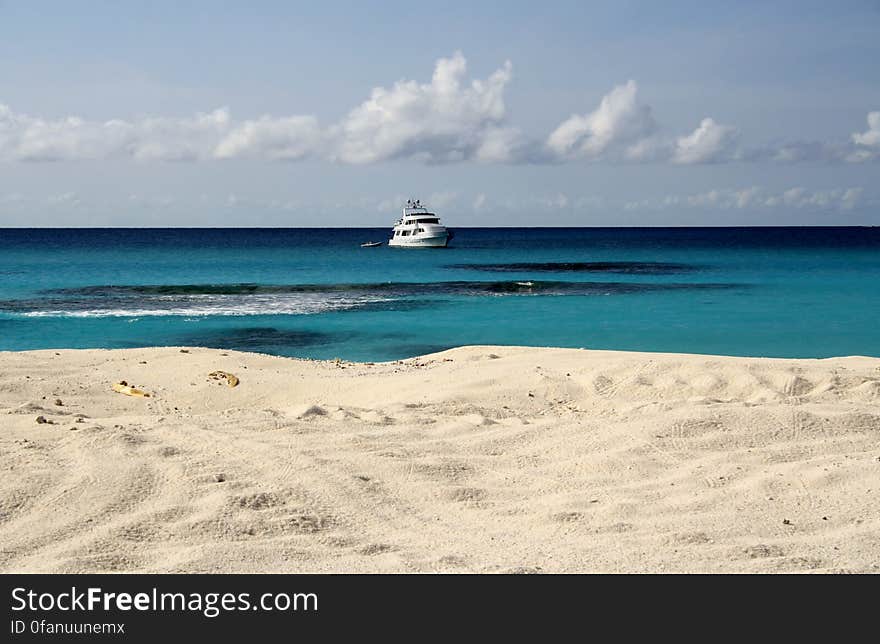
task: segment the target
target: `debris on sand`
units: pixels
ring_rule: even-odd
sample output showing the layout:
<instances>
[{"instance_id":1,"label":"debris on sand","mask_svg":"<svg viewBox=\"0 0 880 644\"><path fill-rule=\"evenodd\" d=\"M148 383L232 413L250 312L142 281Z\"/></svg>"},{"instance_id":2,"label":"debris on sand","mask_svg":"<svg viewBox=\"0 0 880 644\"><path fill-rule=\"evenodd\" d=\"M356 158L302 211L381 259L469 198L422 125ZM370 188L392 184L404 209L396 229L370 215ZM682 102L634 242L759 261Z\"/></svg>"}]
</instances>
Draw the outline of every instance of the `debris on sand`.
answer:
<instances>
[{"instance_id":1,"label":"debris on sand","mask_svg":"<svg viewBox=\"0 0 880 644\"><path fill-rule=\"evenodd\" d=\"M151 394L135 387L129 386L127 382L123 380L118 383L115 383L111 385L112 390L116 392L135 397L150 397Z\"/></svg>"},{"instance_id":2,"label":"debris on sand","mask_svg":"<svg viewBox=\"0 0 880 644\"><path fill-rule=\"evenodd\" d=\"M238 377L230 373L223 371L213 371L208 376L216 380L225 379L229 387L236 387L240 381Z\"/></svg>"}]
</instances>

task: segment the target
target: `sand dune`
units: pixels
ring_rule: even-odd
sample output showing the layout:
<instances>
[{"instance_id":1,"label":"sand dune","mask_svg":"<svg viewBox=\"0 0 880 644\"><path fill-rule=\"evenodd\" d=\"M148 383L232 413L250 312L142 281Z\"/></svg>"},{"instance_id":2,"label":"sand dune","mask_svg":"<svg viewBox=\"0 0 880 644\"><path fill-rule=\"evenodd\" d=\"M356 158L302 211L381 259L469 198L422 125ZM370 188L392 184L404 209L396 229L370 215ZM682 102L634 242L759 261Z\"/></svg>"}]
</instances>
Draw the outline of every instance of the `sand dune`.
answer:
<instances>
[{"instance_id":1,"label":"sand dune","mask_svg":"<svg viewBox=\"0 0 880 644\"><path fill-rule=\"evenodd\" d=\"M783 360L504 347L467 347L396 363L364 364L304 361L210 349L70 350L0 353L0 570L20 572L146 571L151 572L386 572L702 571L707 572L878 572L880 565L880 359ZM112 392L109 385L122 379L153 394L147 399ZM218 369L236 374L242 382L233 388L207 374Z\"/></svg>"}]
</instances>

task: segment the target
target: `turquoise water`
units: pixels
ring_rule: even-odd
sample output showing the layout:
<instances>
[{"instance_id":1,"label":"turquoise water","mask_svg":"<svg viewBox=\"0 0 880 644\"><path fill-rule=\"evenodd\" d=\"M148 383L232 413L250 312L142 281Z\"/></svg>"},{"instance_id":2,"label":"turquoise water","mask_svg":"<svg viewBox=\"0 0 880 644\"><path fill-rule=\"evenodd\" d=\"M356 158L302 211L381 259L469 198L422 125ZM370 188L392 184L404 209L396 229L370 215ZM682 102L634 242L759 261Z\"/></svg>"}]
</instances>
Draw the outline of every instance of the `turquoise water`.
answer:
<instances>
[{"instance_id":1,"label":"turquoise water","mask_svg":"<svg viewBox=\"0 0 880 644\"><path fill-rule=\"evenodd\" d=\"M359 248L361 241L387 239L388 229L0 229L0 350L198 345L307 357L378 361L396 359L466 344L503 344L787 357L821 357L858 354L880 357L880 228L483 229L458 229L451 248L431 250Z\"/></svg>"}]
</instances>

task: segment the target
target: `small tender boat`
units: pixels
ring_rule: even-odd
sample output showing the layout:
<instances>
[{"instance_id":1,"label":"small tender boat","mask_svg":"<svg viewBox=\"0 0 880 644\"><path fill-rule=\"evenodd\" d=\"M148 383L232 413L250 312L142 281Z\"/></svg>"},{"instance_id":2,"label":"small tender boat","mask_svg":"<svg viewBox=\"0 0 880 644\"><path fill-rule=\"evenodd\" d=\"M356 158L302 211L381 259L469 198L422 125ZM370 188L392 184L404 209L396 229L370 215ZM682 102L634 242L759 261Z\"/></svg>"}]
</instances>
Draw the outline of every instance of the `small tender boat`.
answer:
<instances>
[{"instance_id":1,"label":"small tender boat","mask_svg":"<svg viewBox=\"0 0 880 644\"><path fill-rule=\"evenodd\" d=\"M383 245L383 242L379 241L372 241L370 242L366 242L359 245L363 248L371 248L381 246Z\"/></svg>"},{"instance_id":2,"label":"small tender boat","mask_svg":"<svg viewBox=\"0 0 880 644\"><path fill-rule=\"evenodd\" d=\"M409 199L403 209L403 215L394 225L393 234L388 243L391 247L425 248L439 248L446 247L453 233L440 223L439 217L430 211L418 200Z\"/></svg>"}]
</instances>

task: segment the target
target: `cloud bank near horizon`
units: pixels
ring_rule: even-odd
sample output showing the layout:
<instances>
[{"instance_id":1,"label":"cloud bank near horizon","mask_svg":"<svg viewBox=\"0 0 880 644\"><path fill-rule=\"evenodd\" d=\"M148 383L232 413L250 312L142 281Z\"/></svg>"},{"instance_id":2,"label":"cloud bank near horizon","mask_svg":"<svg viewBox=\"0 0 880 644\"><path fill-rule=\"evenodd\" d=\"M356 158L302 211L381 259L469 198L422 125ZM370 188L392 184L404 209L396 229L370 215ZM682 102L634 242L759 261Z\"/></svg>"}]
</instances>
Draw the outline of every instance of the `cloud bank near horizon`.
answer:
<instances>
[{"instance_id":1,"label":"cloud bank near horizon","mask_svg":"<svg viewBox=\"0 0 880 644\"><path fill-rule=\"evenodd\" d=\"M467 59L458 51L453 56L437 60L430 83L402 79L389 88L375 87L369 97L338 122L323 127L315 115L265 116L236 122L226 107L184 118L156 116L92 121L72 116L52 120L16 112L0 102L0 162L35 162L122 159L141 161L202 161L232 159L287 161L318 159L347 164L367 164L404 159L430 164L466 162L515 164L596 163L665 163L683 165L741 162L799 163L808 161L862 163L880 160L880 110L867 113L867 129L836 142L799 141L751 149L740 147L738 129L706 115L692 131L674 135L665 132L655 118L651 106L641 100L635 80L613 87L592 111L569 116L543 139L528 136L509 122L504 94L513 77L509 60L486 79L467 80Z\"/></svg>"},{"instance_id":2,"label":"cloud bank near horizon","mask_svg":"<svg viewBox=\"0 0 880 644\"><path fill-rule=\"evenodd\" d=\"M718 211L765 213L806 212L833 214L845 214L863 207L876 207L879 201L866 195L862 186L810 189L800 186L773 189L766 186L753 185L737 188L715 188L699 192L659 195L639 200L626 200L619 197L569 192L543 193L515 196L507 194L448 190L427 194L425 203L440 210L479 215L495 213L567 213L571 214L621 212L699 211L708 213ZM370 215L395 213L405 201L406 195L364 195L328 202L323 202L288 196L283 198L231 192L194 195L182 195L133 193L114 198L69 192L47 194L0 193L0 211L20 212L76 210L93 212L103 210L114 212L127 208L151 212L183 212L206 208L212 212L277 212L303 214L358 211L371 224Z\"/></svg>"},{"instance_id":3,"label":"cloud bank near horizon","mask_svg":"<svg viewBox=\"0 0 880 644\"><path fill-rule=\"evenodd\" d=\"M659 210L685 207L690 208L730 210L797 209L813 209L850 211L862 204L863 187L836 188L821 190L809 190L801 186L796 186L780 191L770 191L758 186L736 189L726 188L685 195L668 195L661 199L649 199L627 202L623 208L627 210Z\"/></svg>"}]
</instances>

